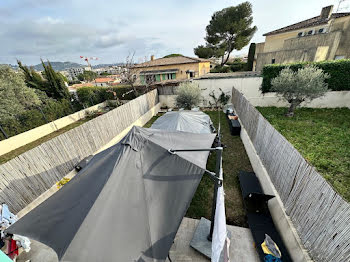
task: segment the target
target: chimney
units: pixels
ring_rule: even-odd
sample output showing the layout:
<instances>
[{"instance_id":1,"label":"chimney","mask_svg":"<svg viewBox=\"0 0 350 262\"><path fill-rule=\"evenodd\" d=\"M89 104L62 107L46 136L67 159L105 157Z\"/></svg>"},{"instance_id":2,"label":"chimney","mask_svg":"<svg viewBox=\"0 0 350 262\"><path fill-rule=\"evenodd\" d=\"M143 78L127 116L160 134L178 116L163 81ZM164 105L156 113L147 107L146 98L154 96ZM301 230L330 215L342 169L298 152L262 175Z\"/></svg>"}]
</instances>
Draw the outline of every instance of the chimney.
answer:
<instances>
[{"instance_id":1,"label":"chimney","mask_svg":"<svg viewBox=\"0 0 350 262\"><path fill-rule=\"evenodd\" d=\"M320 17L322 19L329 19L331 17L333 9L333 7L335 6L331 5L323 8L322 9Z\"/></svg>"},{"instance_id":2,"label":"chimney","mask_svg":"<svg viewBox=\"0 0 350 262\"><path fill-rule=\"evenodd\" d=\"M154 59L154 55L151 55L151 61L155 60Z\"/></svg>"}]
</instances>

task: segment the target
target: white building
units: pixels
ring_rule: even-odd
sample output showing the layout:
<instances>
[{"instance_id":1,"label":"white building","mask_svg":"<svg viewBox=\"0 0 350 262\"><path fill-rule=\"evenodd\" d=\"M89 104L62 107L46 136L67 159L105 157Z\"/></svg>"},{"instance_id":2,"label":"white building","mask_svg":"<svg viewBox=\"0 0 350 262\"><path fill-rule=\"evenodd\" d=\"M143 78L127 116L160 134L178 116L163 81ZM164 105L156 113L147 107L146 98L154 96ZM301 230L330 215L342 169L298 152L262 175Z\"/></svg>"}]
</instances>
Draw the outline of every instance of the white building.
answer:
<instances>
[{"instance_id":1,"label":"white building","mask_svg":"<svg viewBox=\"0 0 350 262\"><path fill-rule=\"evenodd\" d=\"M84 73L84 69L79 67L75 68L69 68L67 71L69 75L69 79L72 80L77 78L77 76Z\"/></svg>"}]
</instances>

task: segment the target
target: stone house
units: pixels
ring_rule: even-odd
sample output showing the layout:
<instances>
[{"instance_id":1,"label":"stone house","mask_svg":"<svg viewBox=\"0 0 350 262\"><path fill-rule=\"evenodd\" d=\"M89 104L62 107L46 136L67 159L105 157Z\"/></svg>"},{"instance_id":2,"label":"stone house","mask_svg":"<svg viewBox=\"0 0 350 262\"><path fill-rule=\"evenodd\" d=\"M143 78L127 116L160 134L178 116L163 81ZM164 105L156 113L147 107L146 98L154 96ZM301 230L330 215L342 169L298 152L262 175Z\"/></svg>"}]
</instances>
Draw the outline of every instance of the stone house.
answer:
<instances>
[{"instance_id":1,"label":"stone house","mask_svg":"<svg viewBox=\"0 0 350 262\"><path fill-rule=\"evenodd\" d=\"M265 42L257 44L255 53L254 70L261 71L264 65L269 64L280 63L278 64L307 61L316 61L343 59L350 58L350 12L346 13L333 13L333 6L328 6L323 8L320 15L279 29L264 34L265 38Z\"/></svg>"},{"instance_id":2,"label":"stone house","mask_svg":"<svg viewBox=\"0 0 350 262\"><path fill-rule=\"evenodd\" d=\"M150 83L165 82L183 80L189 79L201 76L210 72L210 61L205 59L188 57L186 56L179 56L164 58L154 59L154 56L151 56L151 60L144 63L138 64L131 69L137 78L137 83L141 84Z\"/></svg>"}]
</instances>

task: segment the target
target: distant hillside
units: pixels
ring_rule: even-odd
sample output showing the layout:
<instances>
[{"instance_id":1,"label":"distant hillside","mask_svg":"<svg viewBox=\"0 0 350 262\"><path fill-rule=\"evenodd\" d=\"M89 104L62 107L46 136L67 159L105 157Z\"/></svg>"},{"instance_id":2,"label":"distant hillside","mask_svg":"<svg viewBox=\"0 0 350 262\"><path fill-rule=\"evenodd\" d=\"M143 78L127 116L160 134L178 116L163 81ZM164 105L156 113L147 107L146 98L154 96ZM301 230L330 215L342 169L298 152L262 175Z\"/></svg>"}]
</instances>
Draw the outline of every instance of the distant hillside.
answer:
<instances>
[{"instance_id":1,"label":"distant hillside","mask_svg":"<svg viewBox=\"0 0 350 262\"><path fill-rule=\"evenodd\" d=\"M50 60L50 62L52 66L55 71L61 71L69 69L70 68L85 67L88 65L84 65L72 62L51 62ZM122 63L112 63L110 64L103 64L93 65L92 67L95 69L113 66L121 66L124 64ZM43 69L43 67L41 63L40 64L34 65L30 65L28 66L33 66L36 71L42 71ZM16 63L15 65L7 64L8 65L14 69L16 70L18 69L18 65ZM47 62L44 63L47 64Z\"/></svg>"},{"instance_id":2,"label":"distant hillside","mask_svg":"<svg viewBox=\"0 0 350 262\"><path fill-rule=\"evenodd\" d=\"M77 63L69 62L51 62L50 60L50 62L52 66L55 71L61 71L66 70L70 68L82 67L85 66ZM44 70L43 69L43 67L41 63L33 66L35 70L40 71ZM47 62L43 62L46 64L47 64Z\"/></svg>"}]
</instances>

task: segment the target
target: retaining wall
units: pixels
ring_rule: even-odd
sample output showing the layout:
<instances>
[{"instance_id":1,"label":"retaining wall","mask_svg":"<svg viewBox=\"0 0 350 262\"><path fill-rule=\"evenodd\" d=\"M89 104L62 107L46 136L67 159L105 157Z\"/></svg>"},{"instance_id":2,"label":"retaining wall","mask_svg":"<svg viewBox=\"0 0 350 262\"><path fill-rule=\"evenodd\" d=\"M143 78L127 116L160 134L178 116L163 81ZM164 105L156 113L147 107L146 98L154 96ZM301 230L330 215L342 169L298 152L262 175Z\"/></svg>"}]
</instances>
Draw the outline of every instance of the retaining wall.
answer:
<instances>
[{"instance_id":1,"label":"retaining wall","mask_svg":"<svg viewBox=\"0 0 350 262\"><path fill-rule=\"evenodd\" d=\"M206 107L210 105L209 102L213 99L208 95L213 91L217 98L221 93L220 89L227 94L231 94L232 88L234 88L241 92L253 106L260 106L267 107L265 106L287 107L288 103L279 99L276 93L271 92L263 94L259 90L263 78L255 74L245 74L247 75L242 74L219 74L216 77L214 74L210 74L210 76L194 79L193 82L198 83L202 93L202 101L200 105ZM302 103L301 107L322 108L350 107L350 91L330 91L323 97L315 99L309 103ZM175 107L176 89L178 87L167 86L169 87L159 87L159 99L162 105L166 105L169 107Z\"/></svg>"}]
</instances>

